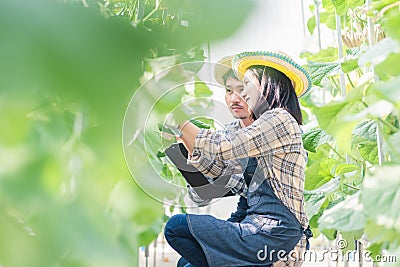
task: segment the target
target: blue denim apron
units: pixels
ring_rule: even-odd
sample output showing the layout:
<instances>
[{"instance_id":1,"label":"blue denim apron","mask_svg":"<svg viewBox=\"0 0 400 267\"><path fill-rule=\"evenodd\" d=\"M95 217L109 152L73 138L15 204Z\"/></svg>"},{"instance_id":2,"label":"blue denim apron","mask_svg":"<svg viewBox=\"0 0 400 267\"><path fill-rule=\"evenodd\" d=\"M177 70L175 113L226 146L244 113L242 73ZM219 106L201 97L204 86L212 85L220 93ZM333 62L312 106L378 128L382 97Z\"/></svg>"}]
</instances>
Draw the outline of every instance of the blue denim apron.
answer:
<instances>
[{"instance_id":1,"label":"blue denim apron","mask_svg":"<svg viewBox=\"0 0 400 267\"><path fill-rule=\"evenodd\" d=\"M209 215L198 215L188 214L187 218L190 231L202 247L210 267L216 266L220 267L224 266L228 267L241 266L268 266L280 258L284 258L285 254L291 251L295 246L303 234L303 230L300 224L296 218L290 211L275 195L269 183L268 179L265 179L262 171L257 166L257 159L241 159L242 168L247 170L244 174L251 179L247 194L247 199L249 207L247 211L247 215L240 223L227 221L218 219Z\"/></svg>"}]
</instances>

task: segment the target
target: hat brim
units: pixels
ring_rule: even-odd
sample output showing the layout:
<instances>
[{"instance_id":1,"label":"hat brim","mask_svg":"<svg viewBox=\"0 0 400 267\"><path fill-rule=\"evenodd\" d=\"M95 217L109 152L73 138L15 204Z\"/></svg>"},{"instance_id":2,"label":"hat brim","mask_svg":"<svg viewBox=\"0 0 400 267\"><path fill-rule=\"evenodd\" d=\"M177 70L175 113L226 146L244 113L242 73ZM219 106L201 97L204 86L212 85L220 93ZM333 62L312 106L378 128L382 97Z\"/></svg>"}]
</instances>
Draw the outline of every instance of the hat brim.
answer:
<instances>
[{"instance_id":1,"label":"hat brim","mask_svg":"<svg viewBox=\"0 0 400 267\"><path fill-rule=\"evenodd\" d=\"M299 97L303 95L310 89L311 85L311 80L306 70L302 67L296 63L289 57L280 53L268 52L245 52L237 55L233 58L232 62L233 68L236 74L239 79L243 80L244 74L249 67L258 65L271 67L281 72L287 76L292 82L296 95Z\"/></svg>"},{"instance_id":2,"label":"hat brim","mask_svg":"<svg viewBox=\"0 0 400 267\"><path fill-rule=\"evenodd\" d=\"M232 70L232 59L234 56L230 55L232 56L227 56L220 59L216 64L214 68L214 77L217 82L223 86L225 86L224 82L223 77L231 68Z\"/></svg>"}]
</instances>

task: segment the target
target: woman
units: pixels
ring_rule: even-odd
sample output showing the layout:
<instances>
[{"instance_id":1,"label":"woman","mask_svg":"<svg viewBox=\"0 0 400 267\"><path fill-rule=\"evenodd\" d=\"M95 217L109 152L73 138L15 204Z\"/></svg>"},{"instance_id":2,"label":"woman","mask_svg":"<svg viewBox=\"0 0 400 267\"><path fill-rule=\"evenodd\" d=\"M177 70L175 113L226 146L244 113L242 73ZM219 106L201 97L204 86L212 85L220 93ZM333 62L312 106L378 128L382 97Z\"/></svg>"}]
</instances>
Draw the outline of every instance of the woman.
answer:
<instances>
[{"instance_id":1,"label":"woman","mask_svg":"<svg viewBox=\"0 0 400 267\"><path fill-rule=\"evenodd\" d=\"M245 52L235 56L231 63L238 77L243 78L245 89L242 96L252 109L256 120L249 126L232 133L215 132L200 129L188 121L182 123L177 127L181 132L179 136L192 156L190 162L208 177L217 178L222 175L232 175L231 183L243 188L244 179L235 182L236 174L243 173L252 177L247 194L248 205L247 216L239 223L220 220L208 215L179 214L170 218L165 227L165 236L170 245L190 263L185 266L271 266L274 262L281 260L294 249L297 243L304 244L304 230L309 225L304 210L303 190L304 186L304 171L307 159L306 153L302 145L301 131L299 125L303 122L297 97L309 89L311 82L305 70L288 57L280 53L268 52Z\"/></svg>"}]
</instances>

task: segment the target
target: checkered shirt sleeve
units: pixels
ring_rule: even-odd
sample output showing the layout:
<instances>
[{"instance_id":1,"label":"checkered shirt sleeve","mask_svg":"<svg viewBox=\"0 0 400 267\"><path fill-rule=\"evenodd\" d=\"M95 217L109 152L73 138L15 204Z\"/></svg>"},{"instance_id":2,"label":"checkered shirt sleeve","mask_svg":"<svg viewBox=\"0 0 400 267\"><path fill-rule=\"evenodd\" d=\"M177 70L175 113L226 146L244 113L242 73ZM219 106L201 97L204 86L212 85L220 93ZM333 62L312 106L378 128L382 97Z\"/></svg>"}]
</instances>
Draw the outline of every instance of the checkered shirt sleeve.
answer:
<instances>
[{"instance_id":1,"label":"checkered shirt sleeve","mask_svg":"<svg viewBox=\"0 0 400 267\"><path fill-rule=\"evenodd\" d=\"M233 174L230 178L224 188L229 188L233 194L243 196L247 198L247 186L244 179L242 172L241 174ZM201 207L208 205L211 201L211 199L202 199L190 185L187 185L188 195L191 200L197 205ZM220 130L223 134L236 131L241 128L240 124L240 120L236 120L228 124L224 125L224 129ZM213 179L207 177L211 183Z\"/></svg>"}]
</instances>

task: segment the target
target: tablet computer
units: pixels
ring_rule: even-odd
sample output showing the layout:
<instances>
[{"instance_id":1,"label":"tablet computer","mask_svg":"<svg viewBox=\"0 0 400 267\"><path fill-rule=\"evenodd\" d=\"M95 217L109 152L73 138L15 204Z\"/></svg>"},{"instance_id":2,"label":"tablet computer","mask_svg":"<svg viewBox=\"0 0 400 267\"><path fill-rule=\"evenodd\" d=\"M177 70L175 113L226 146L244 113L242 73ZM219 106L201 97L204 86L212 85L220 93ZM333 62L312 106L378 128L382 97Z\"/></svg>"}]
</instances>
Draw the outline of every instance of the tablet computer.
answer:
<instances>
[{"instance_id":1,"label":"tablet computer","mask_svg":"<svg viewBox=\"0 0 400 267\"><path fill-rule=\"evenodd\" d=\"M192 165L187 163L188 156L188 152L182 143L175 143L165 150L165 153L167 156L180 172L189 185L195 190L199 197L203 199L209 199L230 196L234 195L229 188L225 188L225 186L229 180L230 176L222 176L215 179L212 183L200 172Z\"/></svg>"}]
</instances>

